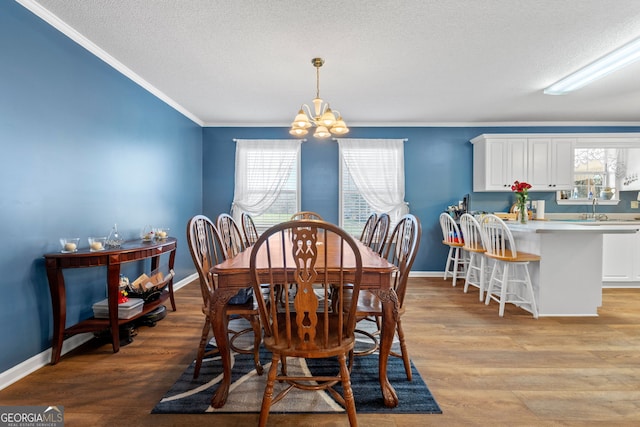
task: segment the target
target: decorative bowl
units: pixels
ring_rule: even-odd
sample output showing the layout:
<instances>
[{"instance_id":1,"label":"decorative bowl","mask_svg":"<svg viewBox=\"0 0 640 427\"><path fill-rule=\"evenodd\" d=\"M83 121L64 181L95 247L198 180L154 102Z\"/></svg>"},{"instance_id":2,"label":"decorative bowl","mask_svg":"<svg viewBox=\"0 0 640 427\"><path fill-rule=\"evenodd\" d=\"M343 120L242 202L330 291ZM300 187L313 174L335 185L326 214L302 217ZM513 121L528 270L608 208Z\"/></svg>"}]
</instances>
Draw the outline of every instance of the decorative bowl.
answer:
<instances>
[{"instance_id":1,"label":"decorative bowl","mask_svg":"<svg viewBox=\"0 0 640 427\"><path fill-rule=\"evenodd\" d=\"M79 242L80 238L61 238L59 239L61 246L61 252L64 253L72 253L77 251L78 249Z\"/></svg>"}]
</instances>

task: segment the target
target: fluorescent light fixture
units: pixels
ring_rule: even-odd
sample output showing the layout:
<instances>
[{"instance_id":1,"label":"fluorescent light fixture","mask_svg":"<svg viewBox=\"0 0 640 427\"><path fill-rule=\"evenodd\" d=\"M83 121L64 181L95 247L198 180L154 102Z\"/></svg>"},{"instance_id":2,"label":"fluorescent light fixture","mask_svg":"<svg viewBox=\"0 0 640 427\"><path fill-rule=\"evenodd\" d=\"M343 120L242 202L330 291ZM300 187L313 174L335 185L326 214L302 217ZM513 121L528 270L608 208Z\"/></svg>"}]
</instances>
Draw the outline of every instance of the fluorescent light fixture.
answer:
<instances>
[{"instance_id":1,"label":"fluorescent light fixture","mask_svg":"<svg viewBox=\"0 0 640 427\"><path fill-rule=\"evenodd\" d=\"M578 89L640 59L640 38L638 38L621 47L570 75L553 84L544 90L544 94L553 95L561 95Z\"/></svg>"}]
</instances>

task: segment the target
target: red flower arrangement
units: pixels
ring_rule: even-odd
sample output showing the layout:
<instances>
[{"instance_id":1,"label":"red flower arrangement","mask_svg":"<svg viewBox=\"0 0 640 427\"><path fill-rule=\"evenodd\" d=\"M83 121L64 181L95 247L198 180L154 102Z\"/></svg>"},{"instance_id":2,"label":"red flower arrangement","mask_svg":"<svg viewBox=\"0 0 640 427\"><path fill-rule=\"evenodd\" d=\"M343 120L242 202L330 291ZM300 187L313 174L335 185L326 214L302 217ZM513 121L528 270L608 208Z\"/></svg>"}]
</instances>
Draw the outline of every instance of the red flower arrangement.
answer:
<instances>
[{"instance_id":1,"label":"red flower arrangement","mask_svg":"<svg viewBox=\"0 0 640 427\"><path fill-rule=\"evenodd\" d=\"M511 189L516 195L516 204L518 208L518 214L520 218L520 223L526 223L528 219L528 210L526 206L526 202L528 197L528 189L532 188L531 184L524 182L520 182L516 180L512 186L511 185Z\"/></svg>"}]
</instances>

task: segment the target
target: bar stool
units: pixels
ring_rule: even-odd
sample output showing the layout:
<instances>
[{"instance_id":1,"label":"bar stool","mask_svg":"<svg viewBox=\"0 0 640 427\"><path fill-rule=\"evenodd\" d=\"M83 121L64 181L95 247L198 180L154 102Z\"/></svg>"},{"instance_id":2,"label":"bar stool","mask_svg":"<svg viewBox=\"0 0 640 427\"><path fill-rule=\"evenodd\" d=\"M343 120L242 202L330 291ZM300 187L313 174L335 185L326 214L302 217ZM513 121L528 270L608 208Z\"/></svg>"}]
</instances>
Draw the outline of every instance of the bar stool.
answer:
<instances>
[{"instance_id":1,"label":"bar stool","mask_svg":"<svg viewBox=\"0 0 640 427\"><path fill-rule=\"evenodd\" d=\"M449 247L449 250L444 272L444 281L450 276L452 277L452 285L455 287L460 269L463 274L466 272L466 256L462 250L464 246L463 237L458 225L448 213L442 213L439 218L443 236L443 243Z\"/></svg>"},{"instance_id":2,"label":"bar stool","mask_svg":"<svg viewBox=\"0 0 640 427\"><path fill-rule=\"evenodd\" d=\"M468 292L469 285L476 286L479 290L479 300L484 302L484 294L486 287L486 278L491 272L488 268L487 258L485 256L485 250L482 231L479 222L471 215L467 213L461 215L460 224L464 238L464 249L469 255L465 280L464 293Z\"/></svg>"},{"instance_id":3,"label":"bar stool","mask_svg":"<svg viewBox=\"0 0 640 427\"><path fill-rule=\"evenodd\" d=\"M517 251L513 236L503 220L494 215L487 215L482 219L481 226L485 241L485 256L494 260L494 265L488 285L485 304L489 304L492 299L500 303L499 316L503 318L505 303L512 303L533 314L534 318L538 319L538 312L532 285L527 265L531 262L540 261L540 256ZM520 277L516 274L521 271Z\"/></svg>"}]
</instances>

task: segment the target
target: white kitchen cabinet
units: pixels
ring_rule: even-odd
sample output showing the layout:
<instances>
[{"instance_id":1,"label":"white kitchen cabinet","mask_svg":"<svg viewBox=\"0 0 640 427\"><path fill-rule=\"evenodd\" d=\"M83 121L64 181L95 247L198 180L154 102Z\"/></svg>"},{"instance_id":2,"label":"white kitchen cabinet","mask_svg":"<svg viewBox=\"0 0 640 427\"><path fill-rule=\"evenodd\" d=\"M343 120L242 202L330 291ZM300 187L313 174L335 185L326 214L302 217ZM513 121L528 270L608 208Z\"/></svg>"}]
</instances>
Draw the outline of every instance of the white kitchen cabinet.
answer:
<instances>
[{"instance_id":1,"label":"white kitchen cabinet","mask_svg":"<svg viewBox=\"0 0 640 427\"><path fill-rule=\"evenodd\" d=\"M528 167L528 181L532 186L532 191L546 191L571 190L573 187L572 181L573 155L573 149L576 139L568 138L528 138L527 143L528 149L527 153Z\"/></svg>"},{"instance_id":2,"label":"white kitchen cabinet","mask_svg":"<svg viewBox=\"0 0 640 427\"><path fill-rule=\"evenodd\" d=\"M621 282L640 282L640 233L637 232L632 234L610 234L604 235L603 246L603 282L619 282L620 287L625 285Z\"/></svg>"},{"instance_id":3,"label":"white kitchen cabinet","mask_svg":"<svg viewBox=\"0 0 640 427\"><path fill-rule=\"evenodd\" d=\"M515 180L527 181L527 138L485 138L481 136L472 140L474 153L473 162L473 191L511 191L511 186Z\"/></svg>"}]
</instances>

